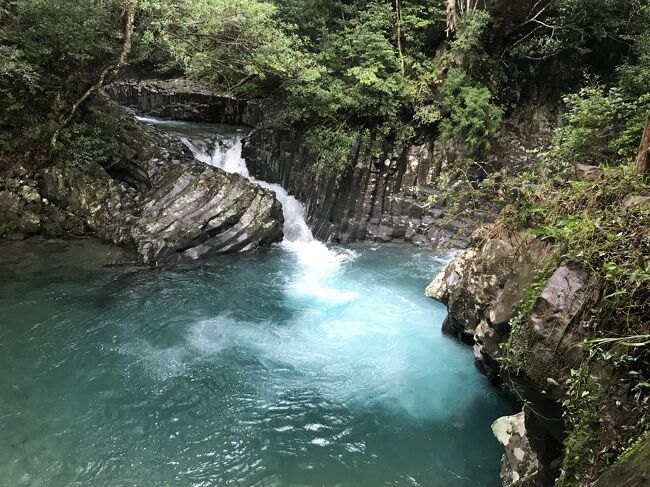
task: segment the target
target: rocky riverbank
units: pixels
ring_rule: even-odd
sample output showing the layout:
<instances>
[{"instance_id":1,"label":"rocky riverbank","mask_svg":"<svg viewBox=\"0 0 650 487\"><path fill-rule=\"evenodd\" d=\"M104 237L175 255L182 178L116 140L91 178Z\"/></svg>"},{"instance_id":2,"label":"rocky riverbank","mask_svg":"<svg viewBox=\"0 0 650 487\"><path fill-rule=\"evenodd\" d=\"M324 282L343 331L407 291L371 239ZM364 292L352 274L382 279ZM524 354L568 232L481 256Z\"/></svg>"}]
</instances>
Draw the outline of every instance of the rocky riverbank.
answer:
<instances>
[{"instance_id":1,"label":"rocky riverbank","mask_svg":"<svg viewBox=\"0 0 650 487\"><path fill-rule=\"evenodd\" d=\"M196 161L188 149L179 141L140 123L107 100L97 99L89 122L100 126L106 147L117 147L111 157L79 161L85 154L78 152L60 155L56 163L34 168L20 161L5 165L0 178L0 233L9 239L20 239L33 235L56 237L67 235L94 235L104 240L135 249L141 261L149 264L198 258L203 255L253 249L282 238L282 210L273 193L254 184L236 174L231 174Z\"/></svg>"},{"instance_id":2,"label":"rocky riverbank","mask_svg":"<svg viewBox=\"0 0 650 487\"><path fill-rule=\"evenodd\" d=\"M644 406L637 405L626 384L627 365L611 359L615 354L589 344L597 335L590 318L604 298L602 280L587 268L575 262L563 262L561 248L541 240L524 231L512 232L495 225L475 233L473 247L451 261L426 289L426 295L447 304L449 314L443 326L444 331L473 346L477 368L510 397L521 412L513 416L500 418L492 425L495 435L505 448L501 475L504 486L592 485L606 458L617 458L607 445L597 458L585 448L622 441L625 434L642 433L645 420ZM625 472L619 479L606 470L595 486L648 485L647 467L649 439L641 437L623 467L616 466L616 471Z\"/></svg>"}]
</instances>

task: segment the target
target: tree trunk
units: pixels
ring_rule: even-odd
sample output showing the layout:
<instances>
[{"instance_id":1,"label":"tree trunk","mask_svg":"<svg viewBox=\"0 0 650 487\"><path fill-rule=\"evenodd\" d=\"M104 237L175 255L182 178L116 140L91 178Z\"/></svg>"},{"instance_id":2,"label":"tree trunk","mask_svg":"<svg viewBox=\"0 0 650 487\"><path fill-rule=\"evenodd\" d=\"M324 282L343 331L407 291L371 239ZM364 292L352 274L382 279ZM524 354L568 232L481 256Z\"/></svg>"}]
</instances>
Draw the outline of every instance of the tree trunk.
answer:
<instances>
[{"instance_id":1,"label":"tree trunk","mask_svg":"<svg viewBox=\"0 0 650 487\"><path fill-rule=\"evenodd\" d=\"M68 115L62 121L54 133L51 140L51 146L55 147L59 136L61 132L72 120L76 112L91 95L104 85L108 76L116 72L120 69L128 64L128 60L132 47L132 40L134 25L135 11L135 7L131 0L127 0L126 5L124 33L124 38L123 45L120 56L116 63L105 68L101 73L97 82L85 91L77 100L73 105Z\"/></svg>"},{"instance_id":2,"label":"tree trunk","mask_svg":"<svg viewBox=\"0 0 650 487\"><path fill-rule=\"evenodd\" d=\"M643 176L650 176L650 114L649 112L646 122L640 144L639 151L636 161L636 167L637 173Z\"/></svg>"},{"instance_id":3,"label":"tree trunk","mask_svg":"<svg viewBox=\"0 0 650 487\"><path fill-rule=\"evenodd\" d=\"M395 0L396 14L396 41L399 58L400 62L401 72L403 75L405 69L403 52L402 45L402 39L401 24L402 20L401 13L401 7L400 0Z\"/></svg>"},{"instance_id":4,"label":"tree trunk","mask_svg":"<svg viewBox=\"0 0 650 487\"><path fill-rule=\"evenodd\" d=\"M458 19L456 7L456 0L447 0L447 26L446 31L448 36L456 30L457 26Z\"/></svg>"}]
</instances>

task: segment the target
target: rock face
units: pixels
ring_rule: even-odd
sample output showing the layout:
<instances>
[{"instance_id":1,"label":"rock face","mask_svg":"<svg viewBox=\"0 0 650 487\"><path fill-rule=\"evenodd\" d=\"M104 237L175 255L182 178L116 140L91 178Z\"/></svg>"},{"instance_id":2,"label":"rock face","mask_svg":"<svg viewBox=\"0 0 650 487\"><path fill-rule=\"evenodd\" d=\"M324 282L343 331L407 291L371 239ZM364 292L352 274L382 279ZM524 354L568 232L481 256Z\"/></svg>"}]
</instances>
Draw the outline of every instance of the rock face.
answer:
<instances>
[{"instance_id":1,"label":"rock face","mask_svg":"<svg viewBox=\"0 0 650 487\"><path fill-rule=\"evenodd\" d=\"M491 380L497 379L498 369L496 358L499 345L504 341L509 331L509 321L514 316L517 303L523 298L528 287L535 277L537 269L547 264L551 258L551 247L547 244L523 234L515 234L506 236L487 239L483 246L468 250L450 262L446 266L425 290L427 296L438 300L448 306L448 316L443 326L444 331L456 336L466 343L473 344L477 365Z\"/></svg>"},{"instance_id":2,"label":"rock face","mask_svg":"<svg viewBox=\"0 0 650 487\"><path fill-rule=\"evenodd\" d=\"M541 476L542 466L537 454L531 445L525 423L525 414L523 411L515 415L502 417L492 423L492 432L503 446L505 451L501 461L501 478L504 487L540 487L545 485Z\"/></svg>"},{"instance_id":3,"label":"rock face","mask_svg":"<svg viewBox=\"0 0 650 487\"><path fill-rule=\"evenodd\" d=\"M86 162L82 165L62 162L37 172L23 174L18 168L0 182L4 188L0 192L0 233L21 238L33 234L54 236L92 234L104 240L135 249L141 261L150 264L194 259L207 254L224 253L258 248L282 237L282 207L272 193L236 174L228 173L195 160L187 148L173 137L164 135L152 128L138 123L107 102L102 102L106 110L112 110L119 121L120 137L127 137L133 144L122 146L125 157L104 163Z\"/></svg>"},{"instance_id":4,"label":"rock face","mask_svg":"<svg viewBox=\"0 0 650 487\"><path fill-rule=\"evenodd\" d=\"M595 482L594 487L646 487L650 486L650 435L646 434L645 438L642 439L640 444L627 453Z\"/></svg>"},{"instance_id":5,"label":"rock face","mask_svg":"<svg viewBox=\"0 0 650 487\"><path fill-rule=\"evenodd\" d=\"M39 186L40 175L20 164L16 164L8 168L4 173L0 174L0 238L4 237L13 240L21 240L31 235L39 234L54 238L66 235L75 235L80 236L89 234L90 230L82 219L65 211L52 203L41 193Z\"/></svg>"},{"instance_id":6,"label":"rock face","mask_svg":"<svg viewBox=\"0 0 650 487\"><path fill-rule=\"evenodd\" d=\"M336 177L317 176L310 169L317 158L306 149L303 127L285 127L274 125L269 116L264 116L260 104L235 98L229 95L216 93L187 80L122 80L109 85L105 91L115 100L134 109L140 114L191 121L222 122L256 127L245 142L244 153L250 173L259 179L279 184L305 204L308 222L315 236L322 240L343 243L362 240L381 241L402 240L438 249L465 248L470 244L472 231L478 224L492 221L502 206L496 201L474 201L470 195L457 195L459 200L449 204L443 196L447 189L441 185L440 174L459 156L454 149L448 147L434 150L432 140L422 138L398 153L390 147L380 154L369 154L365 146L359 145L351 150L352 169ZM474 185L492 171L504 166L517 167L528 160L525 148L504 137L493 144L499 160L474 164L467 171L468 178Z\"/></svg>"},{"instance_id":7,"label":"rock face","mask_svg":"<svg viewBox=\"0 0 650 487\"><path fill-rule=\"evenodd\" d=\"M434 190L441 168L446 163L445 154L433 152L431 141L424 140L412 145L402 154L385 153L377 156L368 155L363 145L355 147L352 154L353 168L337 178L317 176L309 169L316 159L306 148L303 134L299 130L274 127L260 127L251 134L243 151L251 174L260 179L280 184L305 204L309 223L316 237L323 240L343 243L362 240L385 241L402 240L437 248L463 248L469 246L471 234L477 222L489 221L496 213L496 206L488 204L480 210L464 213L457 208L447 208L441 204L433 204L430 198L443 190Z\"/></svg>"},{"instance_id":8,"label":"rock face","mask_svg":"<svg viewBox=\"0 0 650 487\"><path fill-rule=\"evenodd\" d=\"M135 109L141 114L161 118L201 122L224 123L238 125L254 126L262 121L262 111L259 104L240 99L228 94L220 93L208 89L201 85L185 79L172 79L170 80L144 80L140 81L128 80L114 82L105 88L105 92L114 100L122 105Z\"/></svg>"},{"instance_id":9,"label":"rock face","mask_svg":"<svg viewBox=\"0 0 650 487\"><path fill-rule=\"evenodd\" d=\"M526 234L503 234L494 228L477 235L477 244L447 264L426 290L427 295L448 305L448 317L444 326L445 331L473 345L477 367L492 381L511 395L515 403L526 405L519 415L499 419L493 427L506 452L502 464L502 479L506 486L537 486L552 485L559 474L564 427L561 404L570 369L577 369L585 356L585 350L577 345L590 335L583 327L589 312L597 304L600 294L599 284L587 270L570 263L560 265L555 263L556 251L548 244Z\"/></svg>"}]
</instances>

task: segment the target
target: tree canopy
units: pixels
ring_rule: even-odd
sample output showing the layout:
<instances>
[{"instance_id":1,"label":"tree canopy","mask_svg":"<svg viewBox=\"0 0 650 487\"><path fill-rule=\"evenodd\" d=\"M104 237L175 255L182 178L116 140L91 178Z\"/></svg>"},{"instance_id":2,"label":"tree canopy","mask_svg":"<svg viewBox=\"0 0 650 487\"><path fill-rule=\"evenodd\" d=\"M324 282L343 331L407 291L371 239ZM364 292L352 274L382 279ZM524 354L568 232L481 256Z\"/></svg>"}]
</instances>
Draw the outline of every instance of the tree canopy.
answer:
<instances>
[{"instance_id":1,"label":"tree canopy","mask_svg":"<svg viewBox=\"0 0 650 487\"><path fill-rule=\"evenodd\" d=\"M641 109L650 77L649 7L641 0L527 0L514 4L505 0L487 0L468 3L443 0L58 0L4 0L0 9L0 123L4 127L0 150L11 150L19 140L6 134L19 129L22 140L43 140L65 124L79 99L99 81L110 81L124 47L126 12L134 11L130 50L120 67L144 62L163 72L181 74L220 89L250 96L271 96L285 100L280 116L288 120L309 122L324 154L341 154L341 145L366 136L400 142L423 130L437 132L439 138L463 145L471 157L482 158L503 117L519 104L552 99L597 82L607 89L617 87L616 97ZM331 169L338 172L344 167L336 161Z\"/></svg>"}]
</instances>

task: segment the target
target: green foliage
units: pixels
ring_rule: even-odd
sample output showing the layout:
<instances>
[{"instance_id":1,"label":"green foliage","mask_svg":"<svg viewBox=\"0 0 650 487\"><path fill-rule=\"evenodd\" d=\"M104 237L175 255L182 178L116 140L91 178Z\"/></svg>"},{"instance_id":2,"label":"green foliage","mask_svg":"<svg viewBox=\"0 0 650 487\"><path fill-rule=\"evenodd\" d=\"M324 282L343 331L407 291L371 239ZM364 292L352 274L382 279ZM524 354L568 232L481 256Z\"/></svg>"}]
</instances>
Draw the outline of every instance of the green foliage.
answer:
<instances>
[{"instance_id":1,"label":"green foliage","mask_svg":"<svg viewBox=\"0 0 650 487\"><path fill-rule=\"evenodd\" d=\"M294 118L307 118L337 123L344 118L360 128L370 127L385 120L398 119L411 90L401 72L392 42L393 14L390 5L376 0L370 9L358 11L353 18L341 24L338 29L326 35L320 44L315 58L323 74L313 83L290 84L287 88L292 95L293 113Z\"/></svg>"},{"instance_id":2,"label":"green foliage","mask_svg":"<svg viewBox=\"0 0 650 487\"><path fill-rule=\"evenodd\" d=\"M343 174L353 161L353 148L355 144L361 142L362 134L351 131L348 127L342 126L331 128L322 126L318 126L308 130L306 137L306 144L309 149L316 157L316 162L313 168L316 173L332 176Z\"/></svg>"},{"instance_id":3,"label":"green foliage","mask_svg":"<svg viewBox=\"0 0 650 487\"><path fill-rule=\"evenodd\" d=\"M119 156L121 146L116 140L108 140L105 136L106 133L101 126L91 126L84 122L75 124L63 133L61 144L64 147L57 156L66 163L80 168L87 167L92 164L106 165Z\"/></svg>"},{"instance_id":4,"label":"green foliage","mask_svg":"<svg viewBox=\"0 0 650 487\"><path fill-rule=\"evenodd\" d=\"M620 79L620 83L621 87L628 97L639 97L648 92L648 86L650 86L650 32L644 31L634 38L634 59L623 64L617 69ZM650 5L646 9L646 17L650 18Z\"/></svg>"},{"instance_id":5,"label":"green foliage","mask_svg":"<svg viewBox=\"0 0 650 487\"><path fill-rule=\"evenodd\" d=\"M515 55L536 60L542 60L564 55L569 59L574 59L573 55L585 55L597 46L602 46L606 41L621 42L627 40L630 34L643 31L646 9L643 2L636 0L553 0L543 8L538 4L537 9L531 11L525 25L531 25L530 29L514 41L511 51ZM578 67L566 66L570 69Z\"/></svg>"},{"instance_id":6,"label":"green foliage","mask_svg":"<svg viewBox=\"0 0 650 487\"><path fill-rule=\"evenodd\" d=\"M0 141L0 151L28 150L53 131L57 121L82 91L94 82L100 71L114 59L121 46L122 24L119 17L123 7L122 0L107 0L100 2L90 2L86 0L62 0L54 2L47 0L12 0L5 3L0 14L0 124L4 127L6 135Z\"/></svg>"},{"instance_id":7,"label":"green foliage","mask_svg":"<svg viewBox=\"0 0 650 487\"><path fill-rule=\"evenodd\" d=\"M489 138L499 127L504 113L502 109L491 102L491 93L487 88L480 86L473 86L464 72L456 68L450 68L442 88L443 97L442 106L449 111L449 118L443 120L441 124L441 139L446 140L454 140L458 143L466 145L471 155L479 157L484 156L490 147Z\"/></svg>"},{"instance_id":8,"label":"green foliage","mask_svg":"<svg viewBox=\"0 0 650 487\"><path fill-rule=\"evenodd\" d=\"M159 48L168 51L172 58L190 77L227 90L240 85L243 80L265 80L269 78L278 78L288 83L308 83L318 77L319 73L309 56L303 52L300 39L291 33L290 27L280 24L276 18L276 7L271 3L253 0L168 1L147 0L142 2L142 8L151 20L142 36L144 44L154 49Z\"/></svg>"},{"instance_id":9,"label":"green foliage","mask_svg":"<svg viewBox=\"0 0 650 487\"><path fill-rule=\"evenodd\" d=\"M591 85L565 98L568 110L563 119L563 125L556 131L554 144L548 155L549 162L561 165L589 164L599 165L624 163L635 157L638 150L638 145L645 121L645 115L650 107L650 94L645 94L636 99L627 98L620 89L612 88L606 92L602 85Z\"/></svg>"}]
</instances>

